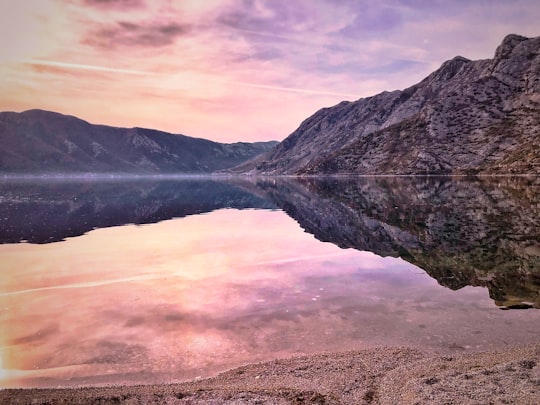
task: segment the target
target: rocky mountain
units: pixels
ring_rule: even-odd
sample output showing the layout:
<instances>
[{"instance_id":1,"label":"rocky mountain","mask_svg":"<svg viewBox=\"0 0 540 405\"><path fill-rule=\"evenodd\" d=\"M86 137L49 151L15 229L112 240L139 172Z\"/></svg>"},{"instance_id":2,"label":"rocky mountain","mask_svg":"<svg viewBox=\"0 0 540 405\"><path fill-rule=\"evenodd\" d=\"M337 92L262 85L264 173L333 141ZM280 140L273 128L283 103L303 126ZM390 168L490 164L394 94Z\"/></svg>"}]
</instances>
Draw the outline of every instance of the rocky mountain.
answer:
<instances>
[{"instance_id":1,"label":"rocky mountain","mask_svg":"<svg viewBox=\"0 0 540 405\"><path fill-rule=\"evenodd\" d=\"M20 113L8 112L0 112L0 174L7 173L208 173L237 165L275 146L277 142L239 143L226 144L148 129L138 128L119 128L101 125L94 125L75 117L41 110L31 110Z\"/></svg>"},{"instance_id":2,"label":"rocky mountain","mask_svg":"<svg viewBox=\"0 0 540 405\"><path fill-rule=\"evenodd\" d=\"M491 298L502 308L540 307L540 180L535 177L496 177L479 180L442 177L409 177L345 178L341 180L309 177L297 179L287 178L276 181L258 178L256 185L245 180L243 187L274 203L321 241L333 243L343 248L372 251L377 255L399 257L421 268L442 285L454 290L470 285L487 287Z\"/></svg>"},{"instance_id":3,"label":"rocky mountain","mask_svg":"<svg viewBox=\"0 0 540 405\"><path fill-rule=\"evenodd\" d=\"M441 67L419 83L401 91L386 92L352 102L342 102L338 105L320 110L303 122L298 129L272 150L261 156L236 168L235 172L269 174L427 174L540 173L540 37L528 38L512 34L506 37L496 51L493 59L473 61L459 56L443 63Z\"/></svg>"}]
</instances>

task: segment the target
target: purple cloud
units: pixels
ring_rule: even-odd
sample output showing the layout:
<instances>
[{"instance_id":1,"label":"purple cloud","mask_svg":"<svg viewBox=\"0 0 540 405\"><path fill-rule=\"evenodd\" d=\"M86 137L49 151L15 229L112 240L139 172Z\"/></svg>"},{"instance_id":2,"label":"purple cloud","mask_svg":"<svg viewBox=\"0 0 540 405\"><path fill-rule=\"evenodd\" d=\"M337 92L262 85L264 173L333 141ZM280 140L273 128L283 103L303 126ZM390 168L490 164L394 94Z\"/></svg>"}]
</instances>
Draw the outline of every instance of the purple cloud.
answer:
<instances>
[{"instance_id":1,"label":"purple cloud","mask_svg":"<svg viewBox=\"0 0 540 405\"><path fill-rule=\"evenodd\" d=\"M277 33L281 34L294 31L302 23L310 19L310 15L302 4L285 0L277 0L270 2L264 3L264 6L253 0L244 0L223 10L217 21L220 24L237 29L241 30L265 33Z\"/></svg>"},{"instance_id":2,"label":"purple cloud","mask_svg":"<svg viewBox=\"0 0 540 405\"><path fill-rule=\"evenodd\" d=\"M84 38L83 43L91 45L98 48L115 48L120 46L135 47L160 47L172 44L177 38L186 34L190 31L190 25L172 22L166 23L135 23L122 21L113 25L105 26L101 26L91 32Z\"/></svg>"},{"instance_id":3,"label":"purple cloud","mask_svg":"<svg viewBox=\"0 0 540 405\"><path fill-rule=\"evenodd\" d=\"M129 9L146 7L143 0L84 0L83 4L91 7L104 8Z\"/></svg>"},{"instance_id":4,"label":"purple cloud","mask_svg":"<svg viewBox=\"0 0 540 405\"><path fill-rule=\"evenodd\" d=\"M384 32L392 30L402 26L403 20L401 13L396 8L381 6L375 3L371 4L369 5L350 9L356 15L353 21L339 32L340 35L355 37L377 36Z\"/></svg>"}]
</instances>

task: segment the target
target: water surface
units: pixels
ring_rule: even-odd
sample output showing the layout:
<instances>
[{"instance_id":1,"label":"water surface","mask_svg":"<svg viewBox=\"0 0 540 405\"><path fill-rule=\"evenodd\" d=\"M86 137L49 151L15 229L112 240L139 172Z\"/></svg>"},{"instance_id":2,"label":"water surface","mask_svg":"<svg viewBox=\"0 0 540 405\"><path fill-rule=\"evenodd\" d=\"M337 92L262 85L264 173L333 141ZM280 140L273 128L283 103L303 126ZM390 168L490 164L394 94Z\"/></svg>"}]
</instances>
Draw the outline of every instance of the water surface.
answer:
<instances>
[{"instance_id":1,"label":"water surface","mask_svg":"<svg viewBox=\"0 0 540 405\"><path fill-rule=\"evenodd\" d=\"M30 182L2 184L0 248L0 386L54 386L175 381L203 377L245 363L299 354L393 345L415 346L441 353L490 349L537 341L540 331L539 297L538 185L535 180L511 179L479 182L442 179L267 180L233 181Z\"/></svg>"}]
</instances>

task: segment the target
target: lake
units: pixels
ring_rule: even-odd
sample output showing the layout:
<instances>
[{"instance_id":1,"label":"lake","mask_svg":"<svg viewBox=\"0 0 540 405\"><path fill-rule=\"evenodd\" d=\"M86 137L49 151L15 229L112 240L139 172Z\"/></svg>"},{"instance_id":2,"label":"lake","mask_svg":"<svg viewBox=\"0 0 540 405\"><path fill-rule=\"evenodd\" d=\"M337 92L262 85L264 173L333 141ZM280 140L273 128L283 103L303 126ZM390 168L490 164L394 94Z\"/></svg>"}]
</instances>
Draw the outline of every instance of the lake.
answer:
<instances>
[{"instance_id":1,"label":"lake","mask_svg":"<svg viewBox=\"0 0 540 405\"><path fill-rule=\"evenodd\" d=\"M0 387L47 387L131 383L172 382L205 377L242 364L309 353L387 346L413 346L438 354L496 349L538 341L540 330L540 179L527 177L455 178L419 177L376 177L368 178L202 178L0 179Z\"/></svg>"}]
</instances>

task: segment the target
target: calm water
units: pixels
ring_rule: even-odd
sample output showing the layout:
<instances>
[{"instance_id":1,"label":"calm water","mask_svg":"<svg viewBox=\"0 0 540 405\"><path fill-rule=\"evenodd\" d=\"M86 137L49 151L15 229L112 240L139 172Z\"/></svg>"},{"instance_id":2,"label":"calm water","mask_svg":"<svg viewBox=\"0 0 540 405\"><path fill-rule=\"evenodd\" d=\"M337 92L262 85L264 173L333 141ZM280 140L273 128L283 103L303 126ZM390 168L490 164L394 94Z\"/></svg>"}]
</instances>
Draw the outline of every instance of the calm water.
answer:
<instances>
[{"instance_id":1,"label":"calm water","mask_svg":"<svg viewBox=\"0 0 540 405\"><path fill-rule=\"evenodd\" d=\"M0 387L51 386L175 381L208 376L240 364L300 354L393 345L414 346L440 353L483 350L536 341L540 335L540 213L540 180L523 178L495 178L478 181L426 178L331 179L202 180L48 180L2 181L0 189Z\"/></svg>"}]
</instances>

